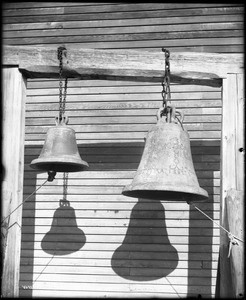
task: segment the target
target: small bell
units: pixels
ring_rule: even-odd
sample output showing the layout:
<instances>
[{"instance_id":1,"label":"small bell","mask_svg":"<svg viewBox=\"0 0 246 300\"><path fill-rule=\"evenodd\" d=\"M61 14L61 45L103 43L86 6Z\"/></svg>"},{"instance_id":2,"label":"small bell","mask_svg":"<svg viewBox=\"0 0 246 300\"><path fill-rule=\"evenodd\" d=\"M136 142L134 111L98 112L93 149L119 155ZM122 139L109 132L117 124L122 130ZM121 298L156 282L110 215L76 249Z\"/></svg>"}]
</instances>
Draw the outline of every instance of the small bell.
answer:
<instances>
[{"instance_id":1,"label":"small bell","mask_svg":"<svg viewBox=\"0 0 246 300\"><path fill-rule=\"evenodd\" d=\"M67 76L65 79L64 91L64 95L62 95L62 84L63 62L63 55L65 58L67 54L66 48L63 46L57 48L57 57L59 61L59 75L60 79L59 86L59 118L56 118L56 126L48 129L45 142L41 152L37 159L32 160L30 167L37 170L43 171L47 171L49 175L48 181L53 181L56 172L76 172L85 170L89 167L87 163L81 159L76 142L75 132L71 127L66 126L68 122L68 118L64 117L66 100L67 88Z\"/></svg>"},{"instance_id":2,"label":"small bell","mask_svg":"<svg viewBox=\"0 0 246 300\"><path fill-rule=\"evenodd\" d=\"M208 199L208 193L200 187L195 172L192 159L188 132L183 128L182 123L178 124L175 109L176 108L169 106L165 118L163 108L159 109L157 116L157 124L152 127L148 133L144 150L138 169L133 179L131 184L127 186L123 189L122 194L126 196L159 200L182 201L202 201Z\"/></svg>"},{"instance_id":3,"label":"small bell","mask_svg":"<svg viewBox=\"0 0 246 300\"><path fill-rule=\"evenodd\" d=\"M58 122L56 117L56 126L48 129L46 136L45 142L41 152L38 158L33 160L30 165L33 169L44 171L65 172L76 172L85 170L89 167L88 163L82 160L80 156L76 142L75 131L71 128L67 126L68 118L64 117L62 121Z\"/></svg>"}]
</instances>

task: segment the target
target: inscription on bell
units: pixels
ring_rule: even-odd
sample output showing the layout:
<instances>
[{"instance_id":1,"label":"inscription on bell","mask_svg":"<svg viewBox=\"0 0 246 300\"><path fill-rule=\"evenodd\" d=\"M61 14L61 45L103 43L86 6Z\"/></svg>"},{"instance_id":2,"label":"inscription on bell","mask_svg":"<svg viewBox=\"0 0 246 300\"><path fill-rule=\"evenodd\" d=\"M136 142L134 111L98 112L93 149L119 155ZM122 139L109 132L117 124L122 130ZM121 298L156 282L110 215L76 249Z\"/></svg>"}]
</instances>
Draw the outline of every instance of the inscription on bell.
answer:
<instances>
[{"instance_id":1,"label":"inscription on bell","mask_svg":"<svg viewBox=\"0 0 246 300\"><path fill-rule=\"evenodd\" d=\"M167 175L165 176L172 175L179 175L190 176L189 180L192 180L194 176L194 172L193 171L183 167L181 168L175 168L171 165L168 166L170 167L163 169L164 168L154 169L149 169L138 170L138 174L142 176L148 176L150 179L152 176L161 175Z\"/></svg>"},{"instance_id":2,"label":"inscription on bell","mask_svg":"<svg viewBox=\"0 0 246 300\"><path fill-rule=\"evenodd\" d=\"M125 187L122 192L125 196L150 199L183 201L189 200L202 201L208 198L207 192L200 187L196 176L191 153L189 137L188 132L175 123L159 123L154 127L152 127L147 136L144 151L137 171L131 184Z\"/></svg>"}]
</instances>

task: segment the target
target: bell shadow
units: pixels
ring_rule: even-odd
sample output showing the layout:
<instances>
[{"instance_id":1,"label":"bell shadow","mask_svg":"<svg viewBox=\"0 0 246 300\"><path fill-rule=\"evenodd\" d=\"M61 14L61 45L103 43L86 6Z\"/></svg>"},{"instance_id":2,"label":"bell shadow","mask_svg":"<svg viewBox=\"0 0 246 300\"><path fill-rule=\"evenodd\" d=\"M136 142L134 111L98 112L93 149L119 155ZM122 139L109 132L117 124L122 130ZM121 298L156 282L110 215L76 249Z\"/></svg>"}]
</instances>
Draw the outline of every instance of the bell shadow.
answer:
<instances>
[{"instance_id":1,"label":"bell shadow","mask_svg":"<svg viewBox=\"0 0 246 300\"><path fill-rule=\"evenodd\" d=\"M54 213L52 222L51 229L46 233L41 242L41 246L44 251L49 254L54 255L65 255L70 254L77 251L83 247L86 241L86 237L83 231L79 228L77 226L75 211L70 205L70 203L68 200L62 199L59 206Z\"/></svg>"},{"instance_id":2,"label":"bell shadow","mask_svg":"<svg viewBox=\"0 0 246 300\"><path fill-rule=\"evenodd\" d=\"M139 199L138 203L133 207L128 229L122 245L117 248L112 257L111 264L115 273L124 278L132 280L145 281L157 279L168 275L176 268L179 258L177 252L172 248L165 250L165 243L170 245L167 234L165 220L165 212L160 202L151 200L152 209L148 210L150 201ZM212 294L213 246L213 223L195 209L190 208L188 231L188 241L187 296L197 296L198 292L208 297ZM136 170L139 164L144 146L143 142L125 142L123 143L94 143L78 145L81 158L87 161L91 171L128 171ZM191 150L194 164L200 186L209 192L209 203L197 205L214 219L214 202L218 201L219 195L214 196L214 172L220 171L220 141L206 141L205 145L200 141L191 141ZM24 211L28 209L29 215L23 218L23 228L25 237L22 241L21 281L28 285L32 283L34 259L33 255L35 239L35 211L36 207L35 194L23 205ZM36 188L36 172L27 167L24 174L24 188L26 196ZM41 151L41 146L25 147L25 164L28 165ZM67 234L61 233L62 242L68 237L70 229L67 225ZM214 160L204 159L204 155L208 157L219 156ZM25 290L25 295L32 294L32 290ZM29 207L33 204L31 212Z\"/></svg>"},{"instance_id":3,"label":"bell shadow","mask_svg":"<svg viewBox=\"0 0 246 300\"><path fill-rule=\"evenodd\" d=\"M114 272L123 278L135 281L149 281L159 279L168 276L177 267L179 259L177 251L171 244L168 237L165 220L165 211L163 206L160 201L156 200L147 201L149 200L139 199L137 204L133 208L131 213L129 225L124 239L121 245L116 249L111 259L111 264ZM149 205L151 202L152 210L149 210Z\"/></svg>"},{"instance_id":4,"label":"bell shadow","mask_svg":"<svg viewBox=\"0 0 246 300\"><path fill-rule=\"evenodd\" d=\"M44 236L42 245L47 251L47 253L55 255L65 255L76 251L83 247L86 241L86 237L83 231L78 229L76 223L76 216L73 208L67 205L63 205L63 208L59 207L56 211L57 214L53 216L53 221L57 231L57 235L51 234L54 233L52 226L49 232ZM36 193L34 193L28 200L24 202L23 207L22 229L21 248L20 277L19 283L20 297L32 297L33 291L32 287L34 282L34 253L36 240L35 235L36 221L36 203L37 205ZM33 146L25 146L24 167L25 165L24 173L23 198L25 198L37 188L37 171L30 168L31 161L38 156L42 149L40 145L36 146L32 145ZM71 239L71 233L75 233L72 240ZM61 217L58 220L55 216ZM58 242L56 246L55 240ZM66 218L70 216L69 220ZM67 243L65 247L65 242Z\"/></svg>"}]
</instances>

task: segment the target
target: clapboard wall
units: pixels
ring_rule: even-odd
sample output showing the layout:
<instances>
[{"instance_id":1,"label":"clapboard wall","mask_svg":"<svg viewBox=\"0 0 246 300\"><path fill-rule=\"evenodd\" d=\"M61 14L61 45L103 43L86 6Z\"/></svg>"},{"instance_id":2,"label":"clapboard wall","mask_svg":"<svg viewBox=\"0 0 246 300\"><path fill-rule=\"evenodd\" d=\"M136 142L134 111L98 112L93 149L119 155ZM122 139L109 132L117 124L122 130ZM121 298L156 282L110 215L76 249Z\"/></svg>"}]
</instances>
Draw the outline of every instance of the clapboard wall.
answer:
<instances>
[{"instance_id":1,"label":"clapboard wall","mask_svg":"<svg viewBox=\"0 0 246 300\"><path fill-rule=\"evenodd\" d=\"M158 297L214 296L216 284L219 242L219 228L208 219L185 203L136 199L121 195L122 188L131 181L140 161L144 145L144 138L149 128L156 123L156 113L162 102L161 93L162 87L160 83L99 80L68 80L66 114L69 118L69 125L75 129L78 147L82 158L90 164L87 172L68 173L68 196L69 206L63 206L58 202L63 196L63 174L58 174L53 182L48 182L33 195L23 206L20 288L20 296L75 297ZM107 48L111 49L130 48L146 50L161 50L163 46L171 51L196 51L230 53L243 51L243 6L238 4L158 3L20 2L3 4L3 40L4 44L54 46L54 51L60 46L84 48ZM172 104L185 115L184 126L189 131L193 160L200 185L209 192L209 202L196 205L215 220L219 222L220 180L221 92L219 87L171 84ZM27 83L24 190L24 199L46 180L48 174L36 172L29 167L30 162L40 154L48 127L54 126L54 119L58 113L58 81L47 79L29 79ZM60 229L55 232L56 239L51 233L58 224Z\"/></svg>"}]
</instances>

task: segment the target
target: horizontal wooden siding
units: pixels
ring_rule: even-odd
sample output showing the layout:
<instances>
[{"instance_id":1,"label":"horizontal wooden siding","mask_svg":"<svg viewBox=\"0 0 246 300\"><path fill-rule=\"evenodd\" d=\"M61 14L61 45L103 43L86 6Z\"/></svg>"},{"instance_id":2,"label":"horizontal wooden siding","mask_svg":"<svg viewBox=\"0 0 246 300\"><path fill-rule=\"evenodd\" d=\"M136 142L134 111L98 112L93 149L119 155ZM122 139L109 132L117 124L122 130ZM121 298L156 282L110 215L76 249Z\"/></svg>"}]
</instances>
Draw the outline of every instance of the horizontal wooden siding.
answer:
<instances>
[{"instance_id":1,"label":"horizontal wooden siding","mask_svg":"<svg viewBox=\"0 0 246 300\"><path fill-rule=\"evenodd\" d=\"M23 6L18 3L5 4L3 12L3 42L7 44L22 45L57 45L64 44L68 46L88 48L108 48L112 49L127 48L143 49L148 50L164 47L168 47L171 51L194 51L217 52L243 52L244 37L243 30L244 17L243 12L244 6L239 4L187 3L188 4L176 3L75 3L64 4L45 3L23 3Z\"/></svg>"},{"instance_id":2,"label":"horizontal wooden siding","mask_svg":"<svg viewBox=\"0 0 246 300\"><path fill-rule=\"evenodd\" d=\"M63 193L63 174L58 173L55 180L44 185L23 206L20 296L69 297L158 297L215 296L219 242L219 229L207 218L184 203L145 200L126 197L121 194L122 188L131 181L140 161L144 145L144 137L151 126L156 123L156 111L162 105L161 84L121 81L98 80L92 81L69 80L66 110L70 125L76 132L77 142L82 159L88 162L90 167L87 172L69 173L67 198L71 208L61 209L59 201ZM3 18L3 42L10 45L29 45L54 46L54 52L58 46L91 48L159 50L164 46L171 51L195 51L229 53L243 52L243 6L238 4L168 3L140 3L40 2L4 3ZM209 192L209 202L196 205L212 218L219 221L220 179L221 95L221 88L201 86L171 84L172 104L185 115L184 124L190 135L193 160L200 185ZM24 199L47 179L47 174L34 172L29 166L30 162L40 154L48 127L54 126L54 119L58 114L58 80L29 79L27 87L25 155ZM56 240L46 242L54 223L62 224ZM60 248L57 253L52 252L58 244Z\"/></svg>"},{"instance_id":3,"label":"horizontal wooden siding","mask_svg":"<svg viewBox=\"0 0 246 300\"><path fill-rule=\"evenodd\" d=\"M146 297L150 296L171 297L202 294L208 296L214 294L215 288L219 241L219 231L210 220L184 203L145 200L126 197L121 194L122 188L130 182L140 161L144 145L144 138L149 128L156 123L156 113L162 102L161 96L162 84L140 83L120 81L83 81L69 80L66 107L70 125L75 131L81 157L89 163L89 171L69 174L68 185L68 198L70 205L75 211L76 219L64 213L58 217L64 224L63 232L60 236L61 248L66 253L68 246L73 253L62 255L51 255L42 248L42 241L52 227L52 222L57 221L54 213L58 210L63 191L63 174L58 174L55 180L42 187L31 200L24 205L23 216L22 260L21 271L21 295L30 295L29 285L33 296L54 296L58 295L89 296L124 296ZM208 191L210 202L197 205L218 222L219 216L219 185L221 106L221 93L220 88L173 84L171 88L172 92L172 103L181 111L185 112L184 125L189 131L194 164L201 186ZM42 173L38 174L29 167L29 163L40 154L47 129L53 126L58 107L58 80L29 80L27 102L25 168L25 197L44 182L48 174ZM74 224L83 231L87 242L78 251L79 236L71 231ZM178 258L167 248L171 245L177 252Z\"/></svg>"}]
</instances>

